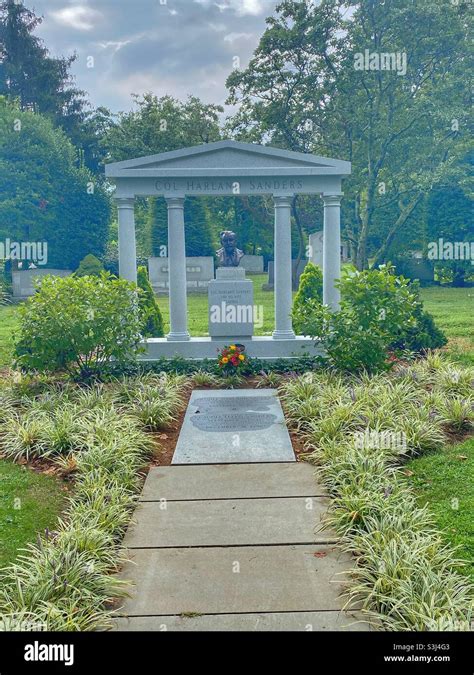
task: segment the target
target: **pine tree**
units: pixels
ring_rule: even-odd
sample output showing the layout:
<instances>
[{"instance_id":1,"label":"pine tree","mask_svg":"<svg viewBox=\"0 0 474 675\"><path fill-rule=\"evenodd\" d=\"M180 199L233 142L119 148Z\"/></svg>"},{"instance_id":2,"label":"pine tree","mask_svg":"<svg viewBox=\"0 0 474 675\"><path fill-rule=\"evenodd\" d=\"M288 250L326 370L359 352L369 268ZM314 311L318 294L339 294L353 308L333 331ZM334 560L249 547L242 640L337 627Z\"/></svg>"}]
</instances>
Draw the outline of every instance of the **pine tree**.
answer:
<instances>
[{"instance_id":1,"label":"pine tree","mask_svg":"<svg viewBox=\"0 0 474 675\"><path fill-rule=\"evenodd\" d=\"M142 334L146 337L163 337L164 333L163 318L153 290L149 280L148 273L146 267L140 266L137 273L137 284L141 291L139 299L139 303L143 322Z\"/></svg>"},{"instance_id":2,"label":"pine tree","mask_svg":"<svg viewBox=\"0 0 474 675\"><path fill-rule=\"evenodd\" d=\"M322 303L323 297L323 277L321 269L315 264L308 262L300 278L299 287L294 299L293 308L293 328L298 335L302 329L302 325L299 316L301 311L307 303L308 300L317 299Z\"/></svg>"},{"instance_id":3,"label":"pine tree","mask_svg":"<svg viewBox=\"0 0 474 675\"><path fill-rule=\"evenodd\" d=\"M92 276L100 276L104 270L104 266L98 258L92 254L87 254L81 261L75 274L77 277Z\"/></svg>"}]
</instances>

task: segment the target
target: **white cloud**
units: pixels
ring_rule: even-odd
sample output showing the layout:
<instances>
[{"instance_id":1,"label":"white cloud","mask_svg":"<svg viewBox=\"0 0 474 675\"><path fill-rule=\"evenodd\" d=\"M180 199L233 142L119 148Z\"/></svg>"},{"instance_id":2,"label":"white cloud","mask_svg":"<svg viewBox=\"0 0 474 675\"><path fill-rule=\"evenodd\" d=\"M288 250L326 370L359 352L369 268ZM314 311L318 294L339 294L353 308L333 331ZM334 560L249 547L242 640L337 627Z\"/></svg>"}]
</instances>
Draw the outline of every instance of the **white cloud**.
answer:
<instances>
[{"instance_id":1,"label":"white cloud","mask_svg":"<svg viewBox=\"0 0 474 675\"><path fill-rule=\"evenodd\" d=\"M98 21L102 18L102 14L96 10L82 5L75 5L54 11L49 13L56 22L68 27L83 31L88 31L93 29Z\"/></svg>"},{"instance_id":2,"label":"white cloud","mask_svg":"<svg viewBox=\"0 0 474 675\"><path fill-rule=\"evenodd\" d=\"M213 5L219 9L219 11L224 12L232 9L237 16L243 16L247 15L258 16L265 12L271 0L221 0L221 2L214 0L194 0L195 3L208 7Z\"/></svg>"},{"instance_id":3,"label":"white cloud","mask_svg":"<svg viewBox=\"0 0 474 675\"><path fill-rule=\"evenodd\" d=\"M233 43L238 41L245 40L254 39L254 34L250 33L237 33L233 33L226 34L223 41Z\"/></svg>"}]
</instances>

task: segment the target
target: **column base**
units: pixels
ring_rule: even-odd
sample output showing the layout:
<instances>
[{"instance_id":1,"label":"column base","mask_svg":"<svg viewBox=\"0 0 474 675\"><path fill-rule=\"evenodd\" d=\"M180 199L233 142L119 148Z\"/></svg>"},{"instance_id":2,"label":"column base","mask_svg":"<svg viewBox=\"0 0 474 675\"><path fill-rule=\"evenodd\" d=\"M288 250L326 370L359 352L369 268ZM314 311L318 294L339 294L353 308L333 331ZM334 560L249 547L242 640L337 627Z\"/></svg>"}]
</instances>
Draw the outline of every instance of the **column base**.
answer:
<instances>
[{"instance_id":1,"label":"column base","mask_svg":"<svg viewBox=\"0 0 474 675\"><path fill-rule=\"evenodd\" d=\"M184 332L180 333L170 333L166 335L166 339L169 341L180 341L184 342L190 340L190 334L187 332Z\"/></svg>"},{"instance_id":2,"label":"column base","mask_svg":"<svg viewBox=\"0 0 474 675\"><path fill-rule=\"evenodd\" d=\"M275 340L280 340L295 339L295 335L294 331L290 330L285 331L279 330L275 330L272 334L272 338Z\"/></svg>"}]
</instances>

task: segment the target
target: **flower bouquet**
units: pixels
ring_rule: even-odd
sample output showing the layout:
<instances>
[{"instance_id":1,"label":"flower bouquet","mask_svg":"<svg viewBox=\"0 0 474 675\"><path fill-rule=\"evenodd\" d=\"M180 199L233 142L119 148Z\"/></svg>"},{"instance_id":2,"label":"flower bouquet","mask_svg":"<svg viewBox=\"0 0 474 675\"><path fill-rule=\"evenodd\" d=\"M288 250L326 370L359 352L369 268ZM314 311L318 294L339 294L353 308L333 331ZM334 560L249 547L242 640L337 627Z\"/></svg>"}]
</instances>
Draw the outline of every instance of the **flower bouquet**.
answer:
<instances>
[{"instance_id":1,"label":"flower bouquet","mask_svg":"<svg viewBox=\"0 0 474 675\"><path fill-rule=\"evenodd\" d=\"M236 372L243 367L246 362L247 358L244 353L245 349L243 345L232 344L232 345L224 347L218 354L218 366L226 373L232 373Z\"/></svg>"}]
</instances>

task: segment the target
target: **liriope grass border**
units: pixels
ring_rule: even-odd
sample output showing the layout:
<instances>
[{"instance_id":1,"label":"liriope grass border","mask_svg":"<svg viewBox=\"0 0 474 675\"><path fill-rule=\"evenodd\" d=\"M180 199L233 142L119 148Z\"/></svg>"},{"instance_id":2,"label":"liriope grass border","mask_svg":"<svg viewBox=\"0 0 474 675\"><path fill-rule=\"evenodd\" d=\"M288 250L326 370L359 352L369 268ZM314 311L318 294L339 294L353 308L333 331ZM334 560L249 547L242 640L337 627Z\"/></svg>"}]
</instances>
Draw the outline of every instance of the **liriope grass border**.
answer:
<instances>
[{"instance_id":1,"label":"liriope grass border","mask_svg":"<svg viewBox=\"0 0 474 675\"><path fill-rule=\"evenodd\" d=\"M358 608L369 623L380 630L435 631L470 630L473 611L473 584L458 571L464 562L457 559L456 550L445 544L428 508L418 508L415 494L404 473L404 460L447 443L446 428L472 430L474 398L468 393L474 383L474 369L460 370L433 355L425 362L418 362L389 375L357 378L343 377L333 373L312 373L286 382L279 388L284 407L291 425L305 438L308 460L315 464L317 475L332 499L326 525L340 534L340 549L352 553L354 565L348 579L346 608ZM407 446L381 450L365 446L355 434L372 429L396 431L401 428L406 431ZM443 401L468 398L469 406L445 406ZM372 384L375 389L364 402L364 392ZM389 392L386 401L383 395L384 381Z\"/></svg>"},{"instance_id":2,"label":"liriope grass border","mask_svg":"<svg viewBox=\"0 0 474 675\"><path fill-rule=\"evenodd\" d=\"M66 511L53 532L47 531L25 549L15 562L0 571L0 630L13 631L70 631L107 630L114 615L113 603L127 594L130 585L116 574L125 560L122 542L142 488L146 465L156 447L149 432L158 428L160 420L164 427L181 408L186 384L183 378L164 376L167 385L155 394L157 375L119 381L111 392L101 387L82 390L61 385L56 392L53 386L50 402L48 390L31 399L37 415L71 394L82 397L82 405L91 405L91 410L84 409L85 424L71 431L73 439L54 434L48 416L43 438L40 434L32 438L31 449L24 438L24 449L31 450L38 457L42 453L74 476L74 488ZM6 423L12 419L21 420L29 406L22 397L21 410L14 408L17 403L12 395ZM53 441L58 442L66 440L66 453L52 452ZM3 435L0 421L0 441L4 452L13 436ZM141 395L140 406L133 406L134 393ZM68 445L81 446L76 452L69 451ZM104 396L105 407L100 406Z\"/></svg>"}]
</instances>

